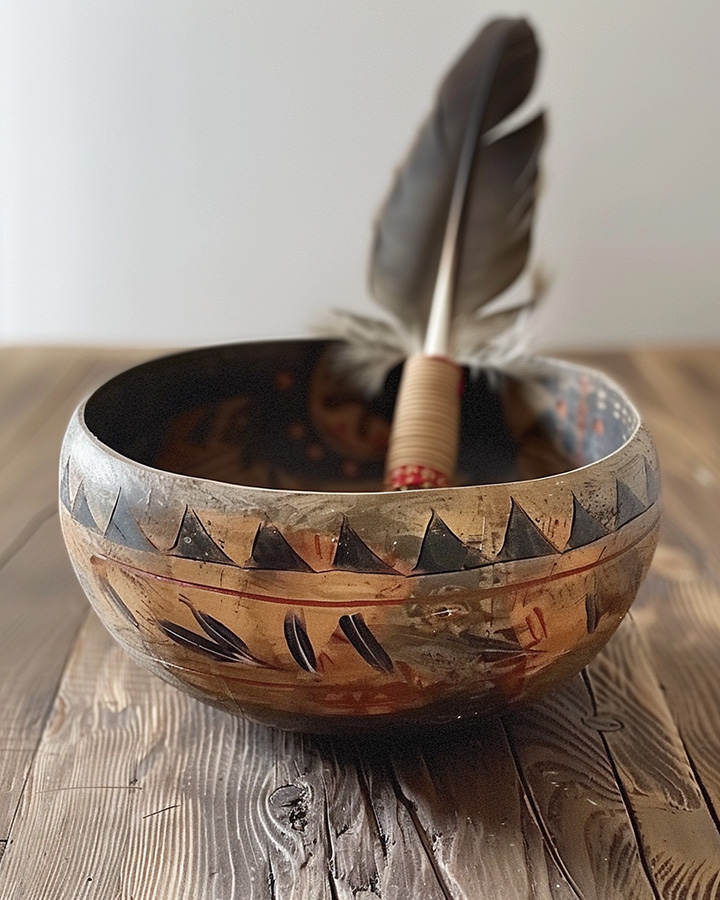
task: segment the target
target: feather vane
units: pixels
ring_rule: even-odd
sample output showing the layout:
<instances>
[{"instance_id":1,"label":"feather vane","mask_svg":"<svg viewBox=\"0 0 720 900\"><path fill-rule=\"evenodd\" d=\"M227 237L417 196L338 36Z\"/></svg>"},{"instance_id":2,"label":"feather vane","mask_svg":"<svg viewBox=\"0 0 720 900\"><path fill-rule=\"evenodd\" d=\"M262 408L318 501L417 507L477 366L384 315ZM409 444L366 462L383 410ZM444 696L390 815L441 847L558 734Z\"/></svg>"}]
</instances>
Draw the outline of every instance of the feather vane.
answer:
<instances>
[{"instance_id":1,"label":"feather vane","mask_svg":"<svg viewBox=\"0 0 720 900\"><path fill-rule=\"evenodd\" d=\"M531 27L523 20L498 19L483 28L442 81L434 107L400 169L376 221L369 270L369 286L376 301L392 316L389 322L338 310L318 330L323 336L342 339L333 359L339 371L369 396L380 391L388 372L405 358L422 351L448 234L465 146L470 142L467 181L462 187L456 235L449 235L453 242L449 290L452 308L443 352L464 365L500 367L527 347L522 330L541 295L540 278L534 279L532 294L499 313L484 309L516 282L526 266L530 249L532 220L539 181L538 159L546 131L542 113L516 128L507 125L532 89L540 53Z\"/></svg>"},{"instance_id":2,"label":"feather vane","mask_svg":"<svg viewBox=\"0 0 720 900\"><path fill-rule=\"evenodd\" d=\"M514 281L526 264L530 242L530 229L538 179L538 157L544 134L544 121L541 114L517 130L495 137L496 128L525 100L533 84L539 53L531 27L523 20L498 19L488 24L479 34L442 82L435 108L421 130L378 217L370 268L370 289L377 302L395 314L409 331L422 334L426 326L443 248L456 178L471 117L478 114L478 133L470 163L471 168L463 202L463 212L456 238L453 301L455 311L470 311L490 301Z\"/></svg>"}]
</instances>

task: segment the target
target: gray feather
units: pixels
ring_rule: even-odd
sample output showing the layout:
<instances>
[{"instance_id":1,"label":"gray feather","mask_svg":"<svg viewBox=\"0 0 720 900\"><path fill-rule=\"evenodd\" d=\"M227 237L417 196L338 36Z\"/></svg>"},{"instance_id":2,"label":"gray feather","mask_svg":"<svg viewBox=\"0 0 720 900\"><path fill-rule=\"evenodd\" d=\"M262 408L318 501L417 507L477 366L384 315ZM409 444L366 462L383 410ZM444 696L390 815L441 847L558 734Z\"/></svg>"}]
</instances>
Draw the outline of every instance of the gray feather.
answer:
<instances>
[{"instance_id":1,"label":"gray feather","mask_svg":"<svg viewBox=\"0 0 720 900\"><path fill-rule=\"evenodd\" d=\"M516 282L510 290L492 303L468 313L458 313L454 323L451 351L452 358L473 370L484 367L503 369L518 356L527 351L536 323L533 316L547 289L548 277L541 269L536 269L529 278L525 276ZM507 302L509 294L513 296L512 303ZM517 288L522 287L522 294Z\"/></svg>"},{"instance_id":2,"label":"gray feather","mask_svg":"<svg viewBox=\"0 0 720 900\"><path fill-rule=\"evenodd\" d=\"M377 221L370 270L370 288L376 300L398 317L412 334L423 334L437 273L455 177L466 128L478 97L484 97L479 138L475 151L458 241L454 310L468 313L493 299L515 280L526 264L530 242L530 231L538 178L537 160L544 131L542 115L514 131L496 138L491 132L523 102L533 85L539 53L531 27L523 20L498 19L486 25L443 81L434 110L423 126L405 164L401 168Z\"/></svg>"},{"instance_id":3,"label":"gray feather","mask_svg":"<svg viewBox=\"0 0 720 900\"><path fill-rule=\"evenodd\" d=\"M364 395L370 397L378 394L382 389L388 373L407 357L420 350L420 344L395 321L374 319L346 311L334 310L315 331L319 336L339 341L330 358L333 367L340 378L348 381Z\"/></svg>"}]
</instances>

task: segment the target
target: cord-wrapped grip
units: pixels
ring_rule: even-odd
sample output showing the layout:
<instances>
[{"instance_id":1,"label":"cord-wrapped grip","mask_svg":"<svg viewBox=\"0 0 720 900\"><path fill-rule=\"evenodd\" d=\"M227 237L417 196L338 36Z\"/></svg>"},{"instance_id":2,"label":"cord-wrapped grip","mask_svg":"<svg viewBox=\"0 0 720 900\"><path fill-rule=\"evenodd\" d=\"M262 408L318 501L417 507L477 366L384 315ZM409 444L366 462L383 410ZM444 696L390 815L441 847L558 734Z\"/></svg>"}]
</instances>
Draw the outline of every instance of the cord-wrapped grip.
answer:
<instances>
[{"instance_id":1,"label":"cord-wrapped grip","mask_svg":"<svg viewBox=\"0 0 720 900\"><path fill-rule=\"evenodd\" d=\"M454 475L457 459L459 441L462 368L446 357L418 355L408 358L405 362L397 399L386 462L385 488L389 490L446 486Z\"/></svg>"}]
</instances>

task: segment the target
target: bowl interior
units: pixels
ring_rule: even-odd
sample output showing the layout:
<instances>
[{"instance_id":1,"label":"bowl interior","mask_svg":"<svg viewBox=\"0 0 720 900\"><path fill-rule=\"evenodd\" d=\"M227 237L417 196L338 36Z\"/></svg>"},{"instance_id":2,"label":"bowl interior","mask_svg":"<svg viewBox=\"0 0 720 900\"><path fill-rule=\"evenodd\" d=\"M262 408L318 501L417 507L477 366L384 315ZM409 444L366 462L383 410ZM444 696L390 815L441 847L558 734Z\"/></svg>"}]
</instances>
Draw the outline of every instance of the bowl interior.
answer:
<instances>
[{"instance_id":1,"label":"bowl interior","mask_svg":"<svg viewBox=\"0 0 720 900\"><path fill-rule=\"evenodd\" d=\"M291 490L355 491L380 490L390 421L399 379L399 369L391 372L380 395L367 400L336 370L333 343L316 340L251 343L205 348L156 360L121 374L98 390L85 405L85 421L92 434L120 455L158 469L225 482ZM639 424L637 413L624 396L600 374L570 365L540 359L526 361L511 374L483 372L468 375L462 403L462 435L456 484L483 484L524 480L562 473L600 460L622 447Z\"/></svg>"}]
</instances>

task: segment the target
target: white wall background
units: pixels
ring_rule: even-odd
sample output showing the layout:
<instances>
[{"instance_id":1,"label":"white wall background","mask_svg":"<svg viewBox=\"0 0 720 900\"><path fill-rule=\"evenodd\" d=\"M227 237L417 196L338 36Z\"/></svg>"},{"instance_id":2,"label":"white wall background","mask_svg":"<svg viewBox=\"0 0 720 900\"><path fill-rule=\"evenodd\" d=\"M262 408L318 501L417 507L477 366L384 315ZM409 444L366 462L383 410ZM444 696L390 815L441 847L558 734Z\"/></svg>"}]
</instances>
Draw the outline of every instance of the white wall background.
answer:
<instances>
[{"instance_id":1,"label":"white wall background","mask_svg":"<svg viewBox=\"0 0 720 900\"><path fill-rule=\"evenodd\" d=\"M538 98L550 108L552 132L545 156L545 191L536 233L536 256L554 275L539 343L556 347L720 338L720 4L715 0L528 0L495 5L459 0L364 0L360 3L311 0L4 0L1 16L2 168L0 172L0 342L185 344L304 332L332 305L370 312L365 277L372 218L446 68L484 20L494 14L526 14L537 27L545 52Z\"/></svg>"}]
</instances>

